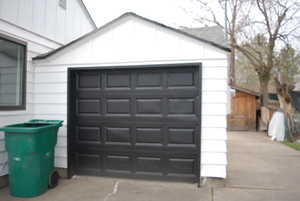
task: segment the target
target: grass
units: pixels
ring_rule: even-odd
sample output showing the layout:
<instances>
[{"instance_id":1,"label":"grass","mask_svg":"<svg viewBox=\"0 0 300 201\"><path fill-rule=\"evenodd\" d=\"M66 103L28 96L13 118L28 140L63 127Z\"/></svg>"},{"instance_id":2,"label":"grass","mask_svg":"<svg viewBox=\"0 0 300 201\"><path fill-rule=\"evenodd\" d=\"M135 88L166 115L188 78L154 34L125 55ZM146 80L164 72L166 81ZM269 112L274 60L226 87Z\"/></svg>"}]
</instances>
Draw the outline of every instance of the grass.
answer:
<instances>
[{"instance_id":1,"label":"grass","mask_svg":"<svg viewBox=\"0 0 300 201\"><path fill-rule=\"evenodd\" d=\"M287 141L283 141L282 143L290 147L291 148L296 149L294 150L300 151L300 144L292 143Z\"/></svg>"}]
</instances>

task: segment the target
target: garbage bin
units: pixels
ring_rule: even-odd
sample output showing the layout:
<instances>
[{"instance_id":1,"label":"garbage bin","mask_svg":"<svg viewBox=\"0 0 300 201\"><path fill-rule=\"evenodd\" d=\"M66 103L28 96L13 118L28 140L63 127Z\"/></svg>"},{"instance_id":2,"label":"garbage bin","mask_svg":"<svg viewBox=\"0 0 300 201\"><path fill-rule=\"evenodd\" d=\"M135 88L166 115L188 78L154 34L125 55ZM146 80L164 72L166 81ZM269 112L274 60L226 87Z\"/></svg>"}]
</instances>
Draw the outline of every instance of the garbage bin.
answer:
<instances>
[{"instance_id":1,"label":"garbage bin","mask_svg":"<svg viewBox=\"0 0 300 201\"><path fill-rule=\"evenodd\" d=\"M26 123L10 125L0 128L0 131L5 131L5 146L8 153L9 177L9 182L10 194L17 197L32 197L37 196L43 193L50 187L56 186L58 179L58 173L54 171L54 149L57 142L57 132L63 121L55 120L32 120Z\"/></svg>"}]
</instances>

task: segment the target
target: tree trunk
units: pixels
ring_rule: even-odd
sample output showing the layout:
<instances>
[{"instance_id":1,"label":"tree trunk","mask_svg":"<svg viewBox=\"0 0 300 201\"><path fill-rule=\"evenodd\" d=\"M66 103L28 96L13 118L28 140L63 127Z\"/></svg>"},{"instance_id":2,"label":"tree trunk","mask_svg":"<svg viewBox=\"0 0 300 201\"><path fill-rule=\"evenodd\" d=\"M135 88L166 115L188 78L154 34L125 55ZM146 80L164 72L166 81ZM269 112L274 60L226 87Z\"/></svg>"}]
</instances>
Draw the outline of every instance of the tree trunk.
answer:
<instances>
[{"instance_id":1,"label":"tree trunk","mask_svg":"<svg viewBox=\"0 0 300 201\"><path fill-rule=\"evenodd\" d=\"M292 100L290 95L290 91L294 88L294 86L290 86L286 84L283 83L283 84L277 79L279 78L274 78L275 81L277 93L280 105L280 107L284 112L285 116L287 117L289 134L287 137L287 140L291 142L295 141L296 137L300 136L299 135L293 117L294 110L292 106Z\"/></svg>"},{"instance_id":2,"label":"tree trunk","mask_svg":"<svg viewBox=\"0 0 300 201\"><path fill-rule=\"evenodd\" d=\"M261 99L261 106L268 106L269 100L268 88L269 80L271 79L259 79L260 83L260 87Z\"/></svg>"},{"instance_id":3,"label":"tree trunk","mask_svg":"<svg viewBox=\"0 0 300 201\"><path fill-rule=\"evenodd\" d=\"M231 52L229 57L230 73L230 83L231 85L235 85L235 50L234 43L231 38L231 45L230 43Z\"/></svg>"}]
</instances>

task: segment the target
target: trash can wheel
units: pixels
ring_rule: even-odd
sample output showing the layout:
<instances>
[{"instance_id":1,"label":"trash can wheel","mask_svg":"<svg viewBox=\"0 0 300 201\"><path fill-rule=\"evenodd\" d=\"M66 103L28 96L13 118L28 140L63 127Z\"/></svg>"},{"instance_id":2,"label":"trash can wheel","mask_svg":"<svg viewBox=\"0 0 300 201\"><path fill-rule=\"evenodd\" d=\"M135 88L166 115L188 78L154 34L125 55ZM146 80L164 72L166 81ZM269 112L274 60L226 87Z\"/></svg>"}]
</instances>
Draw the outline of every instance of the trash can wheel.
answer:
<instances>
[{"instance_id":1,"label":"trash can wheel","mask_svg":"<svg viewBox=\"0 0 300 201\"><path fill-rule=\"evenodd\" d=\"M53 171L49 174L49 182L48 184L49 188L54 188L58 185L59 175L57 171L55 170Z\"/></svg>"}]
</instances>

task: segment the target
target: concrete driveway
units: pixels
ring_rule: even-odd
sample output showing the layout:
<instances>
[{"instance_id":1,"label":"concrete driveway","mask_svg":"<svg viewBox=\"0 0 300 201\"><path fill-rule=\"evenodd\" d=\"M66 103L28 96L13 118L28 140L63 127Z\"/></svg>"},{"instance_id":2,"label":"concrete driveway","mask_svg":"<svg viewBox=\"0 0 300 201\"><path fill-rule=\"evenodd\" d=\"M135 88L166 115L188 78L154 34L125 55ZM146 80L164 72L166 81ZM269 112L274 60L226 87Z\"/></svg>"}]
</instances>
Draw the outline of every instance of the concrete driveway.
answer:
<instances>
[{"instance_id":1,"label":"concrete driveway","mask_svg":"<svg viewBox=\"0 0 300 201\"><path fill-rule=\"evenodd\" d=\"M39 197L28 199L25 201L206 201L210 200L210 189L204 188L199 188L194 184L185 183L165 182L135 180L117 179L98 177L87 177L83 176L70 180L62 180L58 187L47 192ZM24 201L25 199L14 198L9 195L7 187L6 189L0 190L0 201Z\"/></svg>"},{"instance_id":2,"label":"concrete driveway","mask_svg":"<svg viewBox=\"0 0 300 201\"><path fill-rule=\"evenodd\" d=\"M299 189L300 185L300 152L294 150L278 142L273 142L265 133L249 132L233 132L228 134L228 177L226 181L226 188L220 188L214 189L214 201L296 201L300 201L300 193Z\"/></svg>"},{"instance_id":3,"label":"concrete driveway","mask_svg":"<svg viewBox=\"0 0 300 201\"><path fill-rule=\"evenodd\" d=\"M252 132L237 132L235 133L229 133L228 146L229 151L228 156L229 160L228 177L225 183L225 187L215 187L207 186L199 189L195 184L183 183L134 180L94 177L77 177L71 180L62 180L59 186L38 197L29 199L20 199L9 196L8 188L0 189L0 201L72 201L76 200L93 201L300 201L300 191L298 190L300 185L300 152L295 151L286 146L276 142L272 142L265 134Z\"/></svg>"}]
</instances>

